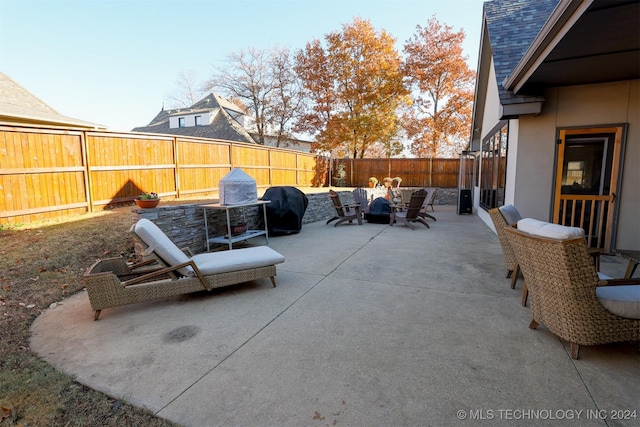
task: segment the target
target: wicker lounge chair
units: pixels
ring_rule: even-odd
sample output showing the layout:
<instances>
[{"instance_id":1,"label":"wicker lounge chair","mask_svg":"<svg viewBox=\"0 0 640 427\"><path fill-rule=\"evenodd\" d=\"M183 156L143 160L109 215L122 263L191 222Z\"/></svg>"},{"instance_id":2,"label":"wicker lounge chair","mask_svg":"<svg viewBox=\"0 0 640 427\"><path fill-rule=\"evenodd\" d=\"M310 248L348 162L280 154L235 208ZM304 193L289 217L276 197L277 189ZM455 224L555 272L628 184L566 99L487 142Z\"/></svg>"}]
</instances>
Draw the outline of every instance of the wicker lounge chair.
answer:
<instances>
[{"instance_id":1,"label":"wicker lounge chair","mask_svg":"<svg viewBox=\"0 0 640 427\"><path fill-rule=\"evenodd\" d=\"M232 285L269 277L275 288L276 264L284 262L284 256L266 246L255 247L208 253L204 253L189 257L181 250L152 222L141 218L133 228L137 236L148 248L146 255L152 255L153 259L129 267L124 258L111 258L97 261L88 269L83 278L92 308L95 312L94 320L98 320L102 309L215 288ZM148 270L150 261L159 261L159 266L147 272L140 272L140 267L145 265Z\"/></svg>"},{"instance_id":2,"label":"wicker lounge chair","mask_svg":"<svg viewBox=\"0 0 640 427\"><path fill-rule=\"evenodd\" d=\"M418 222L424 225L428 228L430 228L424 217L420 216L419 213L422 208L425 198L427 194L426 190L422 189L412 193L411 198L407 206L397 205L392 205L392 211L390 217L390 221L389 225L393 226L394 222L398 221L398 222L403 223L413 230L415 229L413 223Z\"/></svg>"},{"instance_id":3,"label":"wicker lounge chair","mask_svg":"<svg viewBox=\"0 0 640 427\"><path fill-rule=\"evenodd\" d=\"M604 286L608 285L628 285L639 282L633 279L600 280L584 241L584 237L579 237L559 239L539 236L523 232L519 223L518 229L511 227L506 228L508 239L526 279L530 295L530 302L532 318L529 328L534 329L539 325L545 326L549 331L570 343L571 358L577 359L581 345L596 345L619 342L631 342L640 340L640 286ZM636 294L636 300L607 296L612 293L625 292L629 295ZM622 313L619 307L611 307L612 300L616 304L622 304Z\"/></svg>"},{"instance_id":4,"label":"wicker lounge chair","mask_svg":"<svg viewBox=\"0 0 640 427\"><path fill-rule=\"evenodd\" d=\"M339 220L333 225L336 226L347 221L351 224L354 219L357 220L359 225L362 225L362 212L359 203L344 205L341 202L338 193L332 190L329 190L329 195L337 214L325 223L328 224L335 220Z\"/></svg>"}]
</instances>

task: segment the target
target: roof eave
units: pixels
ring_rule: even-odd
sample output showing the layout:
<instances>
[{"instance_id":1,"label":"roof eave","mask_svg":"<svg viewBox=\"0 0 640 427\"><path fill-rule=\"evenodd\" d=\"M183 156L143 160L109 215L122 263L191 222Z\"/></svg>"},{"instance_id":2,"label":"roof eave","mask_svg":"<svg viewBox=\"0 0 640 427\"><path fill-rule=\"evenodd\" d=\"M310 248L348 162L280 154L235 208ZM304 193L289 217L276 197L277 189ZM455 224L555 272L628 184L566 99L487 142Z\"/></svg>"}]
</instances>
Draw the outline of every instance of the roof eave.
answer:
<instances>
[{"instance_id":1,"label":"roof eave","mask_svg":"<svg viewBox=\"0 0 640 427\"><path fill-rule=\"evenodd\" d=\"M516 118L522 115L537 115L542 111L542 107L543 101L537 101L533 102L520 103L506 104L500 104L500 120L511 119Z\"/></svg>"},{"instance_id":2,"label":"roof eave","mask_svg":"<svg viewBox=\"0 0 640 427\"><path fill-rule=\"evenodd\" d=\"M557 44L561 41L564 36L592 4L595 0L561 0L558 4L542 28L512 72L503 82L503 87L507 90L517 93L526 84L527 80L543 62Z\"/></svg>"},{"instance_id":3,"label":"roof eave","mask_svg":"<svg viewBox=\"0 0 640 427\"><path fill-rule=\"evenodd\" d=\"M472 113L472 123L469 143L469 147L480 147L480 135L482 120L484 113L487 90L487 82L489 74L489 68L492 62L491 52L486 20L486 13L483 6L483 13L480 42L478 53L478 58L476 79L474 93L474 99Z\"/></svg>"}]
</instances>

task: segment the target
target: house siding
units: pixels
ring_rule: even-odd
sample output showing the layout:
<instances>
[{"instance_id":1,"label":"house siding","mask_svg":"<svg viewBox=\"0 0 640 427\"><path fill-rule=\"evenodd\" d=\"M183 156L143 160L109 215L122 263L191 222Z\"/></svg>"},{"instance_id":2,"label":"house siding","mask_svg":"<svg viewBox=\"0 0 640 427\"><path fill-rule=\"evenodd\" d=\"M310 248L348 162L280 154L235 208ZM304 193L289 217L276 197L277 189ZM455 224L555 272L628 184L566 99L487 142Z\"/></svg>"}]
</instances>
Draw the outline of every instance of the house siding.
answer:
<instances>
[{"instance_id":1,"label":"house siding","mask_svg":"<svg viewBox=\"0 0 640 427\"><path fill-rule=\"evenodd\" d=\"M499 121L500 105L496 75L494 69L494 64L492 59L491 63L490 70L486 87L486 95L484 105L484 116L482 121L482 125L481 134L482 132L481 140L485 138L487 135Z\"/></svg>"}]
</instances>

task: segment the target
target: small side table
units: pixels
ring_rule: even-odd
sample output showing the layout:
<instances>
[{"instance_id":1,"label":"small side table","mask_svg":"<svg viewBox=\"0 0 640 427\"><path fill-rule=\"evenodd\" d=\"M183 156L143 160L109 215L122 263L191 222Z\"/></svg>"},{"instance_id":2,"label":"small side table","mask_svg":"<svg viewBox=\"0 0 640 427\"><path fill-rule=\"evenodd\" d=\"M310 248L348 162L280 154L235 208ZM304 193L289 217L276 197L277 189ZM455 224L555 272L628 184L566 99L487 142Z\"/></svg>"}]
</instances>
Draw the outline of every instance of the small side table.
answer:
<instances>
[{"instance_id":1,"label":"small side table","mask_svg":"<svg viewBox=\"0 0 640 427\"><path fill-rule=\"evenodd\" d=\"M219 203L201 205L204 210L205 230L205 239L207 252L210 251L210 243L227 244L231 251L233 243L247 240L256 237L264 235L266 240L266 244L268 245L268 232L266 208L263 207L264 221L264 230L248 230L244 233L233 237L231 233L230 212L231 209L242 208L265 205L272 202L270 200L260 201L251 203L232 205L222 205ZM227 235L223 236L210 238L209 236L206 209L221 210L226 211Z\"/></svg>"},{"instance_id":2,"label":"small side table","mask_svg":"<svg viewBox=\"0 0 640 427\"><path fill-rule=\"evenodd\" d=\"M633 275L637 267L640 262L640 251L636 250L631 250L619 249L615 250L615 254L625 258L629 259L627 269L625 274L625 278L631 278Z\"/></svg>"}]
</instances>

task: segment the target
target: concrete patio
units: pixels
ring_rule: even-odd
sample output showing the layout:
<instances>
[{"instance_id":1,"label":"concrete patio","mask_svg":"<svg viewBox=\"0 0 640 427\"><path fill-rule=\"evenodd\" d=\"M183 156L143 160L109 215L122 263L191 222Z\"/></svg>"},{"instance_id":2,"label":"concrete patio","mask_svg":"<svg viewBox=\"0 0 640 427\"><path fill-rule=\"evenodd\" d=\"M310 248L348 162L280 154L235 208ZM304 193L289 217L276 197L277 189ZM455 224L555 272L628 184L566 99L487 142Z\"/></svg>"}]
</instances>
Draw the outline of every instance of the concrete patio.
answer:
<instances>
[{"instance_id":1,"label":"concrete patio","mask_svg":"<svg viewBox=\"0 0 640 427\"><path fill-rule=\"evenodd\" d=\"M640 351L637 343L582 347L579 360L571 360L566 344L543 328L529 330L530 308L520 306L522 282L510 290L497 237L476 215L455 215L455 206L436 206L437 223L430 221L431 229L376 224L327 226L323 221L304 225L300 234L269 238L269 246L285 255L287 262L278 265L277 288L265 280L197 294L104 310L96 322L85 292L74 295L41 315L32 326L31 348L44 359L87 386L148 409L160 416L186 426L404 426L427 425L536 425L631 426L640 424ZM610 276L621 277L627 265L623 259L603 256L601 270ZM262 237L248 243L265 244Z\"/></svg>"}]
</instances>

